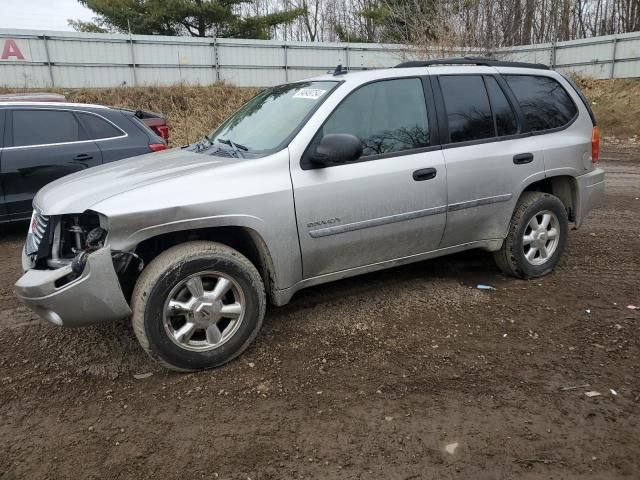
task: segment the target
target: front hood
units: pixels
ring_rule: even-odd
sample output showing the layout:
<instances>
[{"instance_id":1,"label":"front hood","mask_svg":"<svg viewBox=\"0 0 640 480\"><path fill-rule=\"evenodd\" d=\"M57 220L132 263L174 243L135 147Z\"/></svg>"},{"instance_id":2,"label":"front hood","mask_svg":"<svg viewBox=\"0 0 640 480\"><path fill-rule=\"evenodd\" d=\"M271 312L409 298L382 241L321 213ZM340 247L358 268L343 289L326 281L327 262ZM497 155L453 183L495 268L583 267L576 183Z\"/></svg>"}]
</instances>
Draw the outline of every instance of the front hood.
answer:
<instances>
[{"instance_id":1,"label":"front hood","mask_svg":"<svg viewBox=\"0 0 640 480\"><path fill-rule=\"evenodd\" d=\"M34 205L46 215L58 215L72 213L81 213L96 204L118 194L147 185L196 173L233 162L239 162L238 158L225 158L195 153L178 148L161 152L147 154L110 163L72 174L59 179L45 186L39 191L34 200Z\"/></svg>"}]
</instances>

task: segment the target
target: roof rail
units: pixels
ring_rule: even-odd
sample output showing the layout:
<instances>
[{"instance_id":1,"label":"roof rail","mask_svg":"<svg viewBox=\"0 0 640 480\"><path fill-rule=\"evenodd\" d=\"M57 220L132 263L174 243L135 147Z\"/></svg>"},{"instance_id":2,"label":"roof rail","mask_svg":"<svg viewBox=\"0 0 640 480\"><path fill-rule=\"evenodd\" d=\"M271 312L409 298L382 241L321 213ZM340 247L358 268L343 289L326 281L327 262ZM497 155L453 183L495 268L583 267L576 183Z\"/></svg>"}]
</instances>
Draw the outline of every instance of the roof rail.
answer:
<instances>
[{"instance_id":1,"label":"roof rail","mask_svg":"<svg viewBox=\"0 0 640 480\"><path fill-rule=\"evenodd\" d=\"M503 61L492 57L481 57L466 56L462 57L454 57L439 59L435 59L423 61L409 61L398 64L393 68L404 68L423 67L437 65L473 65L499 67L511 67L528 68L549 70L550 69L547 65L535 63Z\"/></svg>"}]
</instances>

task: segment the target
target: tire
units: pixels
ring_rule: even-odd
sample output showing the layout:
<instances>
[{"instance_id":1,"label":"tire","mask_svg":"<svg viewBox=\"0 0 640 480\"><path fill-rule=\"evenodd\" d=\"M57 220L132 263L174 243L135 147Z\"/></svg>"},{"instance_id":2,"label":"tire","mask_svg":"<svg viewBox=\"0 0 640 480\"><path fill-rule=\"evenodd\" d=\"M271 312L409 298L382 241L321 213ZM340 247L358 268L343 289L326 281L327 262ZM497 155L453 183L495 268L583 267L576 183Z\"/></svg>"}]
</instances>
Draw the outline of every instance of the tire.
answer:
<instances>
[{"instance_id":1,"label":"tire","mask_svg":"<svg viewBox=\"0 0 640 480\"><path fill-rule=\"evenodd\" d=\"M564 252L568 234L568 216L563 203L556 197L548 193L536 192L525 192L518 201L510 223L508 233L500 250L494 253L494 258L498 266L505 274L524 279L540 277L549 273L555 268ZM534 217L538 227L535 231L531 228ZM548 227L543 226L548 217L549 221ZM553 230L556 236L552 238Z\"/></svg>"},{"instance_id":2,"label":"tire","mask_svg":"<svg viewBox=\"0 0 640 480\"><path fill-rule=\"evenodd\" d=\"M248 259L232 248L213 242L198 241L180 244L163 252L148 265L137 280L132 297L132 323L135 334L140 344L147 354L166 368L183 372L200 370L219 366L237 357L250 345L257 335L262 325L266 307L266 300L263 282L256 268Z\"/></svg>"}]
</instances>

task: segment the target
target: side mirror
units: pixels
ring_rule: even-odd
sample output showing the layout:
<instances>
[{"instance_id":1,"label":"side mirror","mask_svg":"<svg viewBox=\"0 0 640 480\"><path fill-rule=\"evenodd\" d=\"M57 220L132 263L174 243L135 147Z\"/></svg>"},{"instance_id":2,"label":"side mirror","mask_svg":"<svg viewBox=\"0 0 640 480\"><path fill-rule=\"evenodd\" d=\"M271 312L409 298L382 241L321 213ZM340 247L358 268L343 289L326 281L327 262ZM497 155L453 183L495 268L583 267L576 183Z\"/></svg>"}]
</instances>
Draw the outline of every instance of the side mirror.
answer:
<instances>
[{"instance_id":1,"label":"side mirror","mask_svg":"<svg viewBox=\"0 0 640 480\"><path fill-rule=\"evenodd\" d=\"M349 134L327 134L322 139L311 156L310 160L316 165L325 167L333 165L351 162L356 160L362 155L363 149L361 141L356 136Z\"/></svg>"}]
</instances>

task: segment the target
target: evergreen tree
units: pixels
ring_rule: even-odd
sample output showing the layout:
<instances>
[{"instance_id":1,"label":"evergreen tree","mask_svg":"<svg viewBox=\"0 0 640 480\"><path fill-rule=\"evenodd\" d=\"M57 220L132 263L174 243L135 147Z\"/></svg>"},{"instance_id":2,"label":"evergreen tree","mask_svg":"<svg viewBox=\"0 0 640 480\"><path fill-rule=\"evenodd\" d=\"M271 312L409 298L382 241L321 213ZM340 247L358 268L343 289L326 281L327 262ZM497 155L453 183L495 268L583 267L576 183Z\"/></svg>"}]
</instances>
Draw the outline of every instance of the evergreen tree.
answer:
<instances>
[{"instance_id":1,"label":"evergreen tree","mask_svg":"<svg viewBox=\"0 0 640 480\"><path fill-rule=\"evenodd\" d=\"M83 5L95 12L97 16L93 22L70 20L69 24L79 31L103 31L130 32L136 34L180 35L187 34L197 37L213 36L242 38L269 39L274 27L292 22L303 13L300 8L261 16L243 17L236 13L241 4L251 3L255 0L77 0Z\"/></svg>"}]
</instances>

